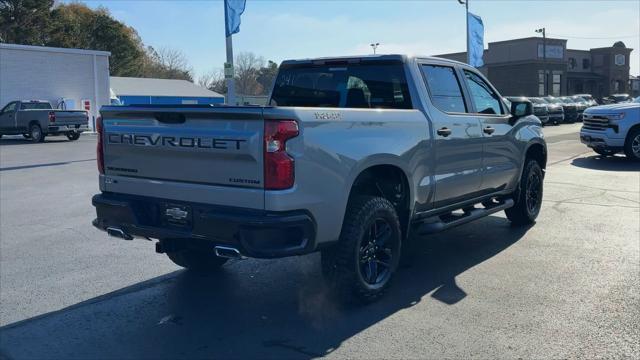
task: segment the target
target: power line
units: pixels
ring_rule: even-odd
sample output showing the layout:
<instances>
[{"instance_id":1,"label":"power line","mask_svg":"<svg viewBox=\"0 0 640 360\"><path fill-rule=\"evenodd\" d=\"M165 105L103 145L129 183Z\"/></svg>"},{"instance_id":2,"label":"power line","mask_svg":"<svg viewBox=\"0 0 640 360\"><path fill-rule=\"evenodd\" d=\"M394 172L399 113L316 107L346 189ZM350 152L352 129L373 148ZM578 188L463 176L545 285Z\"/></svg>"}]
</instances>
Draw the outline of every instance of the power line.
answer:
<instances>
[{"instance_id":1,"label":"power line","mask_svg":"<svg viewBox=\"0 0 640 360\"><path fill-rule=\"evenodd\" d=\"M619 39L632 38L636 38L640 37L640 35L615 36L613 37L587 37L571 36L556 34L548 34L552 36L565 38L572 39L578 39L599 40L607 40L611 39L612 40Z\"/></svg>"}]
</instances>

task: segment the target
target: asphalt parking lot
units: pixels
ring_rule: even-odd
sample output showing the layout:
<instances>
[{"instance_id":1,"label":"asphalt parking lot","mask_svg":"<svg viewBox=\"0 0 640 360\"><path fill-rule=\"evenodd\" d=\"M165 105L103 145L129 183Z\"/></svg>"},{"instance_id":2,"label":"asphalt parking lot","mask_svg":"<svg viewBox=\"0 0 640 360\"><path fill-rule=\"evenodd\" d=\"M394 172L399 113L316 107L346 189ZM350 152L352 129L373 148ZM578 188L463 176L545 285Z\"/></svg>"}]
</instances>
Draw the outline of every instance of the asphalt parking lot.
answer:
<instances>
[{"instance_id":1,"label":"asphalt parking lot","mask_svg":"<svg viewBox=\"0 0 640 360\"><path fill-rule=\"evenodd\" d=\"M248 358L309 358L323 356L338 358L639 358L640 350L640 166L621 157L601 158L578 142L579 124L545 128L549 152L543 209L536 225L526 229L512 228L501 213L432 237L412 239L405 247L403 262L393 287L382 301L363 308L345 308L337 305L328 295L319 270L318 254L279 260L247 260L228 263L221 274L207 277L188 274L162 255L155 254L153 243L143 240L127 241L112 239L90 226L95 214L90 199L98 191L94 136L86 135L74 143L62 137L48 138L45 144L32 144L20 138L0 138L0 358Z\"/></svg>"}]
</instances>

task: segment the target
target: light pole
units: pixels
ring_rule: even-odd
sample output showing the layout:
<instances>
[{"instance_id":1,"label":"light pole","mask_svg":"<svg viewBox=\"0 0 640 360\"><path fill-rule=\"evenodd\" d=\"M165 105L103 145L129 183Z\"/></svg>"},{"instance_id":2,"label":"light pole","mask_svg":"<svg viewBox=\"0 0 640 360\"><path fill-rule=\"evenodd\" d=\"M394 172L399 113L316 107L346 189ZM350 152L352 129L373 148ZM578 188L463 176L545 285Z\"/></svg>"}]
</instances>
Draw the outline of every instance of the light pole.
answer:
<instances>
[{"instance_id":1,"label":"light pole","mask_svg":"<svg viewBox=\"0 0 640 360\"><path fill-rule=\"evenodd\" d=\"M377 48L380 44L378 43L371 43L370 46L371 46L373 50L373 53L375 56Z\"/></svg>"},{"instance_id":2,"label":"light pole","mask_svg":"<svg viewBox=\"0 0 640 360\"><path fill-rule=\"evenodd\" d=\"M458 0L459 3L465 5L466 11L466 47L467 59L467 63L470 64L470 45L469 40L470 42L469 35L469 3L468 5L469 0Z\"/></svg>"},{"instance_id":3,"label":"light pole","mask_svg":"<svg viewBox=\"0 0 640 360\"><path fill-rule=\"evenodd\" d=\"M546 96L548 95L548 86L547 71L546 50L546 30L544 27L539 29L535 30L536 33L541 33L543 37L543 51L542 49L543 55L543 78L544 88L543 95Z\"/></svg>"}]
</instances>

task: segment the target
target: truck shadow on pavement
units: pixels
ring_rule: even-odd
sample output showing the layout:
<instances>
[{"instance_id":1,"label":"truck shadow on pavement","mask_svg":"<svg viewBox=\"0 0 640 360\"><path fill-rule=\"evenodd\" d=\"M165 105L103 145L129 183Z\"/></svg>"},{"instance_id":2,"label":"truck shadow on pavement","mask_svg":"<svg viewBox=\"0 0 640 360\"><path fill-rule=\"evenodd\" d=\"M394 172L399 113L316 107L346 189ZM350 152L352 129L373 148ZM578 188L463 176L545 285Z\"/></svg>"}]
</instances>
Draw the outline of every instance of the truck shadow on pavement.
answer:
<instances>
[{"instance_id":1,"label":"truck shadow on pavement","mask_svg":"<svg viewBox=\"0 0 640 360\"><path fill-rule=\"evenodd\" d=\"M456 284L456 276L499 254L522 238L529 228L515 228L504 218L491 216L449 231L422 239L412 239L405 244L403 260L392 288L381 301L364 307L341 306L331 295L320 274L318 254L275 261L261 260L237 261L229 264L217 275L201 276L181 270L153 279L47 314L8 325L0 328L0 358L132 358L310 358L325 355L339 348L345 341L405 309L424 302L453 304L481 294L467 293ZM429 324L427 312L424 319L415 319L425 327L422 335L437 331L437 324ZM384 330L387 335L400 330L392 323L393 329Z\"/></svg>"},{"instance_id":2,"label":"truck shadow on pavement","mask_svg":"<svg viewBox=\"0 0 640 360\"><path fill-rule=\"evenodd\" d=\"M68 143L72 142L67 139L67 138L63 136L47 137L43 143L33 143L30 139L26 139L21 136L17 137L12 137L8 138L4 136L0 140L0 146L17 145L29 145L36 146L40 144L51 143Z\"/></svg>"},{"instance_id":3,"label":"truck shadow on pavement","mask_svg":"<svg viewBox=\"0 0 640 360\"><path fill-rule=\"evenodd\" d=\"M640 162L635 162L630 160L623 156L605 156L595 155L593 156L576 158L572 160L571 164L574 166L588 169L606 171L629 171L636 172L640 171Z\"/></svg>"}]
</instances>

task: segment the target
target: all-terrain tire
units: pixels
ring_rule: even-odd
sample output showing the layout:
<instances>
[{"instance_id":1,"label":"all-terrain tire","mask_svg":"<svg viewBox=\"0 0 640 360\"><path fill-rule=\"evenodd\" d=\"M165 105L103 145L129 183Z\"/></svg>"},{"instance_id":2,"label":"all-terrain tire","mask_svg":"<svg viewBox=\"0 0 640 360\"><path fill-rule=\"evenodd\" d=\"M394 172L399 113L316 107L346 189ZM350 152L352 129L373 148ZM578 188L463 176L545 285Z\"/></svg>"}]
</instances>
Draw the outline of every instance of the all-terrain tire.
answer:
<instances>
[{"instance_id":1,"label":"all-terrain tire","mask_svg":"<svg viewBox=\"0 0 640 360\"><path fill-rule=\"evenodd\" d=\"M228 259L219 257L212 252L197 251L195 250L187 249L182 251L172 252L167 252L167 255L175 264L193 271L198 272L209 273L218 271Z\"/></svg>"},{"instance_id":2,"label":"all-terrain tire","mask_svg":"<svg viewBox=\"0 0 640 360\"><path fill-rule=\"evenodd\" d=\"M515 225L528 225L534 223L540 211L543 197L543 186L544 174L538 162L533 159L527 159L518 188L513 194L514 206L505 210L507 218Z\"/></svg>"},{"instance_id":3,"label":"all-terrain tire","mask_svg":"<svg viewBox=\"0 0 640 360\"><path fill-rule=\"evenodd\" d=\"M636 161L640 161L640 128L637 128L629 133L625 141L624 150L626 156L629 160Z\"/></svg>"},{"instance_id":4,"label":"all-terrain tire","mask_svg":"<svg viewBox=\"0 0 640 360\"><path fill-rule=\"evenodd\" d=\"M389 287L394 274L398 266L401 250L402 235L399 220L394 206L385 198L370 196L363 196L352 199L349 203L345 216L339 241L331 247L323 250L321 254L322 272L337 295L344 301L348 303L370 303L380 298Z\"/></svg>"}]
</instances>

